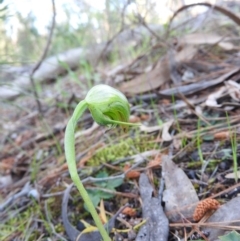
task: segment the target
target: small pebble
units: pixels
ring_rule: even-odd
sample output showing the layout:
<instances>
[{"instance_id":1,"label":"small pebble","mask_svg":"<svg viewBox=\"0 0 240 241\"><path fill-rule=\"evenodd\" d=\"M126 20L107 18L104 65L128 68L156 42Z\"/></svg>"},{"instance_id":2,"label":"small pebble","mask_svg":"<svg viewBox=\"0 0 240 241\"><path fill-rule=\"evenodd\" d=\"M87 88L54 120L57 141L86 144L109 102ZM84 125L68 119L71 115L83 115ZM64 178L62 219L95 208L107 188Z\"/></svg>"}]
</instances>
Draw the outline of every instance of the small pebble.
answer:
<instances>
[{"instance_id":1,"label":"small pebble","mask_svg":"<svg viewBox=\"0 0 240 241\"><path fill-rule=\"evenodd\" d=\"M31 197L38 201L40 200L40 195L37 189L31 189L28 193L28 195L26 196Z\"/></svg>"}]
</instances>

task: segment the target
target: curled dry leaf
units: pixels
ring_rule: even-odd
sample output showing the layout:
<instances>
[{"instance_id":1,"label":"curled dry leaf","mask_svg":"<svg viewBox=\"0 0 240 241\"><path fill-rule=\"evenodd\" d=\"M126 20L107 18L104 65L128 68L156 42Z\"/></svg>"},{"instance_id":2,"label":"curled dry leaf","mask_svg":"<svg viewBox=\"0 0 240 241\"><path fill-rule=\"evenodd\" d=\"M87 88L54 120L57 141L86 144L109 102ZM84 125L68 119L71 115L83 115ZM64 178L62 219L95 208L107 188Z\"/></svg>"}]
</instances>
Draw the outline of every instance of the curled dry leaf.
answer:
<instances>
[{"instance_id":1,"label":"curled dry leaf","mask_svg":"<svg viewBox=\"0 0 240 241\"><path fill-rule=\"evenodd\" d=\"M215 107L221 107L222 105L217 103L217 100L227 93L228 94L236 101L240 102L240 85L237 83L231 80L225 82L225 86L222 87L217 91L209 95L206 101L205 102L206 106Z\"/></svg>"},{"instance_id":2,"label":"curled dry leaf","mask_svg":"<svg viewBox=\"0 0 240 241\"><path fill-rule=\"evenodd\" d=\"M200 202L199 202L195 209L193 216L193 220L196 221L197 221L201 220L208 211L214 210L219 209L217 208L221 205L220 204L217 200L209 198L204 200Z\"/></svg>"},{"instance_id":3,"label":"curled dry leaf","mask_svg":"<svg viewBox=\"0 0 240 241\"><path fill-rule=\"evenodd\" d=\"M227 82L226 80L225 85L229 94L234 100L239 102L240 100L240 85L238 83L231 80L228 81Z\"/></svg>"},{"instance_id":4,"label":"curled dry leaf","mask_svg":"<svg viewBox=\"0 0 240 241\"><path fill-rule=\"evenodd\" d=\"M218 104L217 101L219 98L223 96L223 95L226 91L227 90L226 87L222 86L224 87L222 87L217 91L209 95L205 103L207 105L205 106L216 107L220 107L223 105Z\"/></svg>"},{"instance_id":5,"label":"curled dry leaf","mask_svg":"<svg viewBox=\"0 0 240 241\"><path fill-rule=\"evenodd\" d=\"M170 133L169 132L170 127L171 127L174 122L173 118L172 120L170 120L167 122L163 124L162 137L163 141L171 141L172 139L172 137Z\"/></svg>"},{"instance_id":6,"label":"curled dry leaf","mask_svg":"<svg viewBox=\"0 0 240 241\"><path fill-rule=\"evenodd\" d=\"M149 133L157 131L162 130L162 140L165 141L170 141L172 140L172 136L170 135L169 130L172 125L174 122L174 120L173 119L168 121L162 125L154 126L150 127L144 126L146 125L141 125L140 128L141 131Z\"/></svg>"}]
</instances>

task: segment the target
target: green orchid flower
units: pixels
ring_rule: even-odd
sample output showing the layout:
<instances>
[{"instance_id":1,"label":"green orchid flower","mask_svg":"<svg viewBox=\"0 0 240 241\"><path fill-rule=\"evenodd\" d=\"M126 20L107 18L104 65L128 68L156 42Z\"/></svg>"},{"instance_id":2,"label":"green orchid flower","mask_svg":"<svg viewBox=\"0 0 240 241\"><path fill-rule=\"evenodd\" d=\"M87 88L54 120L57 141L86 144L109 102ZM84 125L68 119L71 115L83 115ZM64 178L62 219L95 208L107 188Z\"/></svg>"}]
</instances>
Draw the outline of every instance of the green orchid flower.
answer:
<instances>
[{"instance_id":1,"label":"green orchid flower","mask_svg":"<svg viewBox=\"0 0 240 241\"><path fill-rule=\"evenodd\" d=\"M72 180L78 189L88 209L91 214L98 229L104 241L110 241L110 238L102 223L92 202L78 175L76 162L75 159L75 145L74 132L78 121L82 115L84 111L88 108L90 111L94 120L100 125L114 126L118 125L125 126L135 126L139 124L134 124L127 122L129 121L130 111L129 104L125 96L119 91L107 85L96 85L88 92L86 98L79 103L75 109L73 114L68 123L66 127L65 134L64 142L66 159L68 164L69 172Z\"/></svg>"},{"instance_id":2,"label":"green orchid flower","mask_svg":"<svg viewBox=\"0 0 240 241\"><path fill-rule=\"evenodd\" d=\"M128 123L129 119L130 111L129 104L125 96L119 91L109 86L105 85L97 85L92 88L88 93L85 100L94 120L100 125L112 125L114 126L118 124L123 125L131 125Z\"/></svg>"}]
</instances>

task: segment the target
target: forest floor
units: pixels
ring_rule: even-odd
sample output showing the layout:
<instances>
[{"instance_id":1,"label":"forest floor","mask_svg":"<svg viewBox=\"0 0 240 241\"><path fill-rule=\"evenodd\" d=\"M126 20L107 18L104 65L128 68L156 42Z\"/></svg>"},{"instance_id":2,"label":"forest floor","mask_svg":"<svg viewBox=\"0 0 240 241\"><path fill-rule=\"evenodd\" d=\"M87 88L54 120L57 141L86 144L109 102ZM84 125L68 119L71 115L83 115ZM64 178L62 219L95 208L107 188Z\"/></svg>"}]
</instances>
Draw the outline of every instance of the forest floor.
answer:
<instances>
[{"instance_id":1,"label":"forest floor","mask_svg":"<svg viewBox=\"0 0 240 241\"><path fill-rule=\"evenodd\" d=\"M239 26L233 23L221 27L221 33L203 32L187 34L183 37L171 39L171 48L159 40L151 45L147 54L137 58L126 64L117 66L111 77L106 71L101 77L110 76L111 81L101 83L109 83L123 92L128 98L131 108L130 123L142 123L137 127L132 127L125 131L118 127L111 129L97 125L93 121L89 112L85 113L79 122L75 133L76 149L76 160L80 176L104 224L112 217L116 218L111 234L112 240L158 240L155 236L162 240L217 240L221 236L221 240L240 240L238 235L240 219L239 207L240 201L240 172L239 168L240 160L240 59ZM91 237L80 233L90 224L94 224L78 192L72 183L66 162L63 144L65 127L77 103L86 96L88 88L87 80L84 85L80 70L76 70L80 84L69 75L60 78L57 83L49 83L42 86L41 99L43 113L40 115L33 96L24 95L11 102L2 103L0 111L1 118L0 189L0 240L8 241L13 240L100 240L98 231L90 230ZM113 216L121 209L119 216ZM166 52L162 51L164 45Z\"/></svg>"}]
</instances>

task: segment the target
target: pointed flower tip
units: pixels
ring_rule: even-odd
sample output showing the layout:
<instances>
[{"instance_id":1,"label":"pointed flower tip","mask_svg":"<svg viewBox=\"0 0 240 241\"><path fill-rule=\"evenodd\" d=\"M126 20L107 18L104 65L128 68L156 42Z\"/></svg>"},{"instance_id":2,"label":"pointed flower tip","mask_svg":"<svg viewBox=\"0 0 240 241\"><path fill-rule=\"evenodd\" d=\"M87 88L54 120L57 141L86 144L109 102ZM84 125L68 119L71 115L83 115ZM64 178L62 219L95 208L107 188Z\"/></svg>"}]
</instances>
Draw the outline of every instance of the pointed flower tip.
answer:
<instances>
[{"instance_id":1,"label":"pointed flower tip","mask_svg":"<svg viewBox=\"0 0 240 241\"><path fill-rule=\"evenodd\" d=\"M130 123L129 122L130 110L128 101L124 94L110 86L102 84L94 86L90 89L86 96L85 100L94 120L101 125L109 125L113 126L118 125L126 126L135 125Z\"/></svg>"}]
</instances>

